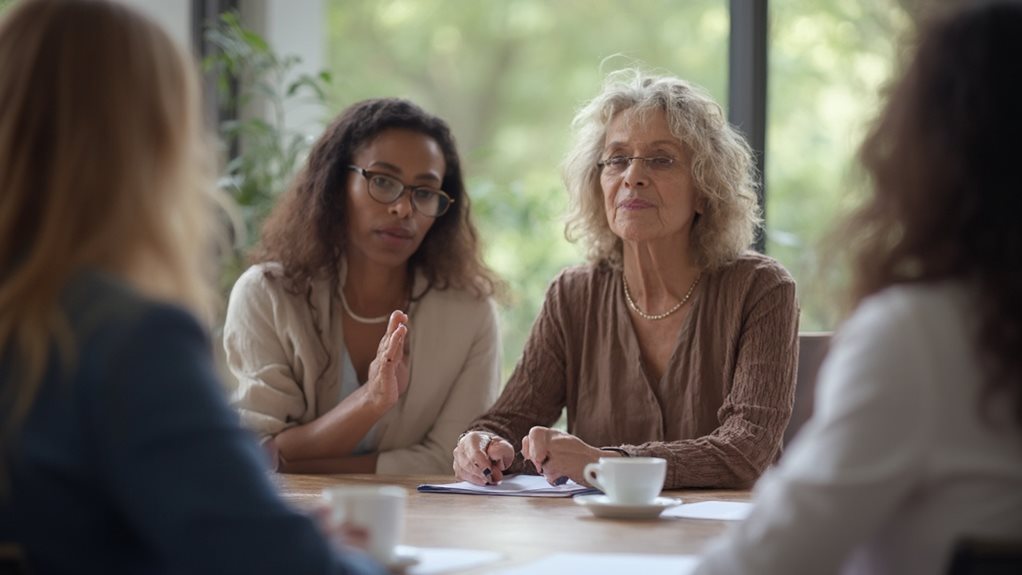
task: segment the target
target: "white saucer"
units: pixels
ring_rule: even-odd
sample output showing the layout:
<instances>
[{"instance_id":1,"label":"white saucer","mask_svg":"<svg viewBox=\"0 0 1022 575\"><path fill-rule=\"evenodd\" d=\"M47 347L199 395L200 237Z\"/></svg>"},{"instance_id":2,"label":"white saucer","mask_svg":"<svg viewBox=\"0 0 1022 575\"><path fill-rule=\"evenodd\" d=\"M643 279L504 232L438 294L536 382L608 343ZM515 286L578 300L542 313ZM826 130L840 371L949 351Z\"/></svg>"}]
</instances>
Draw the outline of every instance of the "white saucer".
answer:
<instances>
[{"instance_id":1,"label":"white saucer","mask_svg":"<svg viewBox=\"0 0 1022 575\"><path fill-rule=\"evenodd\" d=\"M390 571L399 573L410 567L420 563L419 553L414 549L406 546L398 546L395 550L394 555L391 559L385 563L385 567Z\"/></svg>"},{"instance_id":2,"label":"white saucer","mask_svg":"<svg viewBox=\"0 0 1022 575\"><path fill-rule=\"evenodd\" d=\"M591 495L580 495L573 497L576 503L585 507L597 517L619 519L655 519L666 509L679 505L683 502L677 498L657 497L653 502L646 504L620 504L611 502L607 496L602 494L593 494Z\"/></svg>"}]
</instances>

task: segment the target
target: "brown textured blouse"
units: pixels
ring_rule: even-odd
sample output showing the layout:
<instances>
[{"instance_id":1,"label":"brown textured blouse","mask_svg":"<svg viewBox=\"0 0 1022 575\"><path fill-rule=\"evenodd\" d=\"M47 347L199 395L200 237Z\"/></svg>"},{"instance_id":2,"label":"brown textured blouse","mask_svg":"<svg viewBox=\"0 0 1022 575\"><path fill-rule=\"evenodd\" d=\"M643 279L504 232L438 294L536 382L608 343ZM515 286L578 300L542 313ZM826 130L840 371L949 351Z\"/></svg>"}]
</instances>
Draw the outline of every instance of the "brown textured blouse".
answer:
<instances>
[{"instance_id":1,"label":"brown textured blouse","mask_svg":"<svg viewBox=\"0 0 1022 575\"><path fill-rule=\"evenodd\" d=\"M553 425L566 406L568 431L592 446L617 446L633 456L658 456L669 461L665 488L699 487L748 488L780 454L782 437L792 410L797 360L798 305L794 280L777 262L765 256L748 252L731 264L703 276L663 377L657 382L647 375L624 297L621 271L602 265L587 265L566 269L552 283L519 362L496 404L469 428L500 434L520 450L521 440L533 425ZM523 471L520 457L510 471Z\"/></svg>"}]
</instances>

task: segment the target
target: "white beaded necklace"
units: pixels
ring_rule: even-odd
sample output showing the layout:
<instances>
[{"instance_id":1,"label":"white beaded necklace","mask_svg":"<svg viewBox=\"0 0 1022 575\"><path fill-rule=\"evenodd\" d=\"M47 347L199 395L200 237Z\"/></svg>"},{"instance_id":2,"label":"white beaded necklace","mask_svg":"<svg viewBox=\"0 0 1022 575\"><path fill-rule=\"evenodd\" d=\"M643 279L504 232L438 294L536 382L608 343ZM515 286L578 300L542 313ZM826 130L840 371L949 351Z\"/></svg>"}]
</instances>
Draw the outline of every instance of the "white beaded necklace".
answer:
<instances>
[{"instance_id":1,"label":"white beaded necklace","mask_svg":"<svg viewBox=\"0 0 1022 575\"><path fill-rule=\"evenodd\" d=\"M365 324L377 324L385 322L388 320L391 314L389 313L379 316L370 318L359 315L354 312L349 305L344 294L343 287L340 290L340 296L343 307L345 311L351 318L357 322Z\"/></svg>"},{"instance_id":2,"label":"white beaded necklace","mask_svg":"<svg viewBox=\"0 0 1022 575\"><path fill-rule=\"evenodd\" d=\"M622 273L625 297L630 308L637 314L644 319L654 321L665 319L680 309L690 298L701 278L701 271L691 285L687 292L679 302L667 311L657 314L649 314L640 309L632 297L626 280Z\"/></svg>"}]
</instances>

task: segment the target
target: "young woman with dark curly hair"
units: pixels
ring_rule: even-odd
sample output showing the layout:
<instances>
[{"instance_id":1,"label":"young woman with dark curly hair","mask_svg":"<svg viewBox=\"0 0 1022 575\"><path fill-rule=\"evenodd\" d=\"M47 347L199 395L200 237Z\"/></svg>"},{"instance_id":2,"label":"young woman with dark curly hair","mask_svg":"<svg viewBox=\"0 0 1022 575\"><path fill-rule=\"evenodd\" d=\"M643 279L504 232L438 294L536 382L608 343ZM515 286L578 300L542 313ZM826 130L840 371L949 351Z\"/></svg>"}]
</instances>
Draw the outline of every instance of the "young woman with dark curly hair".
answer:
<instances>
[{"instance_id":1,"label":"young woman with dark curly hair","mask_svg":"<svg viewBox=\"0 0 1022 575\"><path fill-rule=\"evenodd\" d=\"M314 147L306 165L267 220L252 266L237 282L230 299L224 337L229 367L239 382L233 400L246 424L261 435L278 468L291 472L432 473L449 473L452 448L467 424L493 402L499 382L499 335L493 299L498 282L482 261L455 141L446 123L404 99L373 99L351 105L330 125Z\"/></svg>"}]
</instances>

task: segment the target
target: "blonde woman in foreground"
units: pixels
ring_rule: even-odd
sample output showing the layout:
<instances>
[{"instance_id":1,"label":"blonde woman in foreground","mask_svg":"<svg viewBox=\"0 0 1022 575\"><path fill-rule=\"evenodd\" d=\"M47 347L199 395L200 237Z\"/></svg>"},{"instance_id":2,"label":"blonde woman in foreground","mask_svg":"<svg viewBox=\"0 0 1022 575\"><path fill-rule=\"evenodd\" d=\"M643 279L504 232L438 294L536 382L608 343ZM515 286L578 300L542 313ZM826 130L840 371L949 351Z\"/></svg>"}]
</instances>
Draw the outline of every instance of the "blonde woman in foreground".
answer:
<instances>
[{"instance_id":1,"label":"blonde woman in foreground","mask_svg":"<svg viewBox=\"0 0 1022 575\"><path fill-rule=\"evenodd\" d=\"M125 6L110 2L68 0L23 0L9 8L0 24L0 417L0 541L21 547L31 573L381 573L365 556L332 548L308 518L285 507L267 479L260 452L226 404L215 375L208 336L193 314L205 317L211 300L202 265L210 251L208 179L199 167L209 154L202 137L196 72L163 30Z\"/></svg>"},{"instance_id":2,"label":"blonde woman in foreground","mask_svg":"<svg viewBox=\"0 0 1022 575\"><path fill-rule=\"evenodd\" d=\"M874 186L872 194L850 222L848 237L855 257L852 293L858 307L839 331L820 374L815 414L780 464L757 485L752 515L711 549L697 573L727 575L808 573L947 574L954 544L969 538L992 540L1022 537L1022 277L1022 228L1018 223L1022 202L1017 165L1022 153L1022 2L981 3L923 28L916 52L862 148L861 157Z\"/></svg>"}]
</instances>

